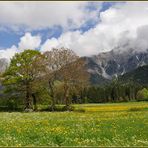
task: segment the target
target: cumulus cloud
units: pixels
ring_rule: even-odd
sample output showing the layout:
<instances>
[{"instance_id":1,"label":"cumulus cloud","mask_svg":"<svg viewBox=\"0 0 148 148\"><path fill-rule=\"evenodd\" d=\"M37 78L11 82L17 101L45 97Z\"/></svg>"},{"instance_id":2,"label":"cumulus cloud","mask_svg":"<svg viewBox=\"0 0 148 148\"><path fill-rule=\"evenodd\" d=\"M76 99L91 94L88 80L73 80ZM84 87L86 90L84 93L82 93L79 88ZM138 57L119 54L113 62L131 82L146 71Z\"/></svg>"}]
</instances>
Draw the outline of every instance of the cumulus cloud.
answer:
<instances>
[{"instance_id":1,"label":"cumulus cloud","mask_svg":"<svg viewBox=\"0 0 148 148\"><path fill-rule=\"evenodd\" d=\"M14 45L11 47L6 49L0 50L0 58L5 58L9 60L15 55L15 53L19 52L16 46Z\"/></svg>"},{"instance_id":2,"label":"cumulus cloud","mask_svg":"<svg viewBox=\"0 0 148 148\"><path fill-rule=\"evenodd\" d=\"M25 33L25 35L24 36L20 38L20 43L19 41L18 47L20 50L31 49L35 49L39 47L41 42L41 37L37 35L38 36L32 36L31 33Z\"/></svg>"},{"instance_id":3,"label":"cumulus cloud","mask_svg":"<svg viewBox=\"0 0 148 148\"><path fill-rule=\"evenodd\" d=\"M121 50L123 51L133 47L137 51L145 51L148 47L148 2L134 2L118 3L108 8L107 10L100 12L101 3L93 3L93 7L92 11L89 7L88 2L30 2L29 4L25 2L17 3L19 2L10 2L9 5L2 5L5 7L0 9L0 18L1 16L0 24L5 24L10 23L10 26L23 24L28 26L31 28L49 27L59 24L64 27L79 27L87 21L92 19L92 21L98 21L95 27L91 28L83 33L80 29L76 29L76 31L67 30L61 34L58 38L53 37L48 39L41 45L41 37L37 35L33 37L30 33L26 33L23 37L20 38L20 43L15 47L20 50L28 48L33 49L40 48L41 52L45 51L50 50L55 47L56 48L64 47L69 48L75 51L78 55L83 56L89 56L103 52L109 51L113 49ZM8 7L9 9L11 4L12 8L8 11ZM99 4L95 6L94 4Z\"/></svg>"},{"instance_id":4,"label":"cumulus cloud","mask_svg":"<svg viewBox=\"0 0 148 148\"><path fill-rule=\"evenodd\" d=\"M58 48L62 47L69 48L75 51L78 55L82 56L86 55L90 55L94 53L95 51L93 50L95 50L94 46L97 45L98 39L94 37L90 37L89 34L89 32L86 33L86 35L79 31L74 31L76 32L67 32L62 35L57 39L56 38L52 38L47 40L46 41L41 47L41 51L43 52L49 50L51 50L53 48Z\"/></svg>"},{"instance_id":5,"label":"cumulus cloud","mask_svg":"<svg viewBox=\"0 0 148 148\"><path fill-rule=\"evenodd\" d=\"M97 21L99 17L98 16L99 11L101 8L101 2L68 2L64 1L66 2L8 2L1 2L0 7L0 22L1 26L10 26L8 27L15 31L20 31L20 29L22 29L26 28L30 30L46 28L56 26L54 25L59 25L65 29L66 28L76 28L82 26L86 22L89 20L93 21ZM90 12L90 6L93 7Z\"/></svg>"},{"instance_id":6,"label":"cumulus cloud","mask_svg":"<svg viewBox=\"0 0 148 148\"><path fill-rule=\"evenodd\" d=\"M132 38L129 38L127 43L129 44L127 45L130 49L131 48L135 49L136 52L145 51L148 49L148 25L143 25L145 26L141 26L137 28L137 32L136 30L137 36L136 37L131 39Z\"/></svg>"},{"instance_id":7,"label":"cumulus cloud","mask_svg":"<svg viewBox=\"0 0 148 148\"><path fill-rule=\"evenodd\" d=\"M3 49L0 50L0 58L5 58L9 60L16 54L14 53L18 53L23 51L27 49L35 49L39 48L41 41L40 35L39 37L38 35L36 36L31 35L31 33L27 32L29 33L25 33L25 35L20 38L20 41L17 46L15 45L13 45L13 46L9 48Z\"/></svg>"},{"instance_id":8,"label":"cumulus cloud","mask_svg":"<svg viewBox=\"0 0 148 148\"><path fill-rule=\"evenodd\" d=\"M138 51L145 50L148 46L147 42L148 42L147 28L148 22L148 3L146 2L141 3L139 2L127 2L123 4L118 3L117 5L114 5L105 11L100 13L100 22L93 28L92 28L86 32L83 33L79 31L69 32L67 32L63 34L58 38L57 39L53 38L49 39L42 45L41 50L42 51L50 50L53 47L65 47L73 49L76 53L82 56L88 55L87 56L99 53L100 52L109 51L120 46L129 45L125 47L127 48L121 48L125 50L128 48L134 48Z\"/></svg>"}]
</instances>

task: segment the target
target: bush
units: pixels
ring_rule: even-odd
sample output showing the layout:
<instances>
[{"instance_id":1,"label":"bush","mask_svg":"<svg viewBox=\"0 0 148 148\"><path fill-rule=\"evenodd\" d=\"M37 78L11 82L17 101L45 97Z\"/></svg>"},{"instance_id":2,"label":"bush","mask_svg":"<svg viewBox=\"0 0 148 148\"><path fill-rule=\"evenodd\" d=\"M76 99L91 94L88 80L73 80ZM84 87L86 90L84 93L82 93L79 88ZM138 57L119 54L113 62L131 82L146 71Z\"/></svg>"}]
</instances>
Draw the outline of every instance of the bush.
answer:
<instances>
[{"instance_id":1,"label":"bush","mask_svg":"<svg viewBox=\"0 0 148 148\"><path fill-rule=\"evenodd\" d=\"M143 110L143 108L137 107L132 107L134 108L130 108L129 111L139 111Z\"/></svg>"},{"instance_id":2,"label":"bush","mask_svg":"<svg viewBox=\"0 0 148 148\"><path fill-rule=\"evenodd\" d=\"M81 108L74 109L74 112L80 112L84 113L85 111L86 110L82 108Z\"/></svg>"},{"instance_id":3,"label":"bush","mask_svg":"<svg viewBox=\"0 0 148 148\"><path fill-rule=\"evenodd\" d=\"M130 108L129 111L147 111L148 109L147 107L132 107L134 108Z\"/></svg>"},{"instance_id":4,"label":"bush","mask_svg":"<svg viewBox=\"0 0 148 148\"><path fill-rule=\"evenodd\" d=\"M66 106L56 105L54 108L51 106L47 108L43 109L40 110L43 111L55 111L59 112L68 111L73 111L74 109L74 107L72 106Z\"/></svg>"},{"instance_id":5,"label":"bush","mask_svg":"<svg viewBox=\"0 0 148 148\"><path fill-rule=\"evenodd\" d=\"M138 91L137 96L137 101L148 101L148 89L144 88L142 90Z\"/></svg>"},{"instance_id":6,"label":"bush","mask_svg":"<svg viewBox=\"0 0 148 148\"><path fill-rule=\"evenodd\" d=\"M18 110L18 105L17 101L13 99L9 99L5 104L5 105L7 109L7 110L11 110L14 111Z\"/></svg>"},{"instance_id":7,"label":"bush","mask_svg":"<svg viewBox=\"0 0 148 148\"><path fill-rule=\"evenodd\" d=\"M68 105L69 106L64 106L63 109L63 111L74 111L74 106Z\"/></svg>"}]
</instances>

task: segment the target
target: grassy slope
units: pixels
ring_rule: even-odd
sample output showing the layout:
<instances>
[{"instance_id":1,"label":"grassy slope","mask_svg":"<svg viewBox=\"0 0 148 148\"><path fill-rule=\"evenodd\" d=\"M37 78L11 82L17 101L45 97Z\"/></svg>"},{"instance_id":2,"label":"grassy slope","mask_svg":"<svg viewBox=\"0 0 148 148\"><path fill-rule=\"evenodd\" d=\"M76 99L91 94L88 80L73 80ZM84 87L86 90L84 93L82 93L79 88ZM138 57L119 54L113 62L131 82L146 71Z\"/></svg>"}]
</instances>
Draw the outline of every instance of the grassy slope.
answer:
<instances>
[{"instance_id":1,"label":"grassy slope","mask_svg":"<svg viewBox=\"0 0 148 148\"><path fill-rule=\"evenodd\" d=\"M148 103L140 102L135 103L105 104L96 105L96 104L79 105L81 106L76 105L77 107L86 109L86 113L70 112L65 112L57 113L59 112L51 113L46 112L38 113L0 113L0 146L148 146L148 131L147 133L148 125L148 111L145 109L148 108ZM140 108L140 110L130 112L131 108Z\"/></svg>"}]
</instances>

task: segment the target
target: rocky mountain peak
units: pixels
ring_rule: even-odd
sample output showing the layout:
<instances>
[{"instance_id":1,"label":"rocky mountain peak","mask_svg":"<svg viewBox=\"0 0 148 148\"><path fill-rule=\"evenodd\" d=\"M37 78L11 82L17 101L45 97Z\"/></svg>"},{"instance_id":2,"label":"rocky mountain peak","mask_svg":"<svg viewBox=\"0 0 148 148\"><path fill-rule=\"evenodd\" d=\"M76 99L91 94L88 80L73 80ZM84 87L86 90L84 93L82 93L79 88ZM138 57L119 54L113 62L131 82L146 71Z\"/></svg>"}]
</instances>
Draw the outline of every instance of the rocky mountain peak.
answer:
<instances>
[{"instance_id":1,"label":"rocky mountain peak","mask_svg":"<svg viewBox=\"0 0 148 148\"><path fill-rule=\"evenodd\" d=\"M87 66L85 67L89 68L86 70L93 75L92 77L94 76L101 77L108 80L112 79L112 78L123 74L131 71L141 66L146 65L148 64L148 50L142 51L135 50L131 48L125 50L121 50L121 48L117 49L117 48L105 53L101 53L97 55L95 55L87 59Z\"/></svg>"}]
</instances>

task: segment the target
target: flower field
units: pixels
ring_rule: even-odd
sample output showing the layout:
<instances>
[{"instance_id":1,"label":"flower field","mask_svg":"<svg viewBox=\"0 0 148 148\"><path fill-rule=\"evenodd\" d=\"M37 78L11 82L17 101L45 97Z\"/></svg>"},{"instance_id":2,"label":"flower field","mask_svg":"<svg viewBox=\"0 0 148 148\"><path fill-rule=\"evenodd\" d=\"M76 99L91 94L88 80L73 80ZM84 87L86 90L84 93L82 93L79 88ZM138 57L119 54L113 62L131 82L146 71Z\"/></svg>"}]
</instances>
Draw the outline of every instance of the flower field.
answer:
<instances>
[{"instance_id":1,"label":"flower field","mask_svg":"<svg viewBox=\"0 0 148 148\"><path fill-rule=\"evenodd\" d=\"M103 104L98 104L76 105L77 108L83 108L86 112L38 112L28 113L14 112L10 113L6 112L0 112L0 146L148 146L148 103L140 102L136 103L125 103Z\"/></svg>"}]
</instances>

